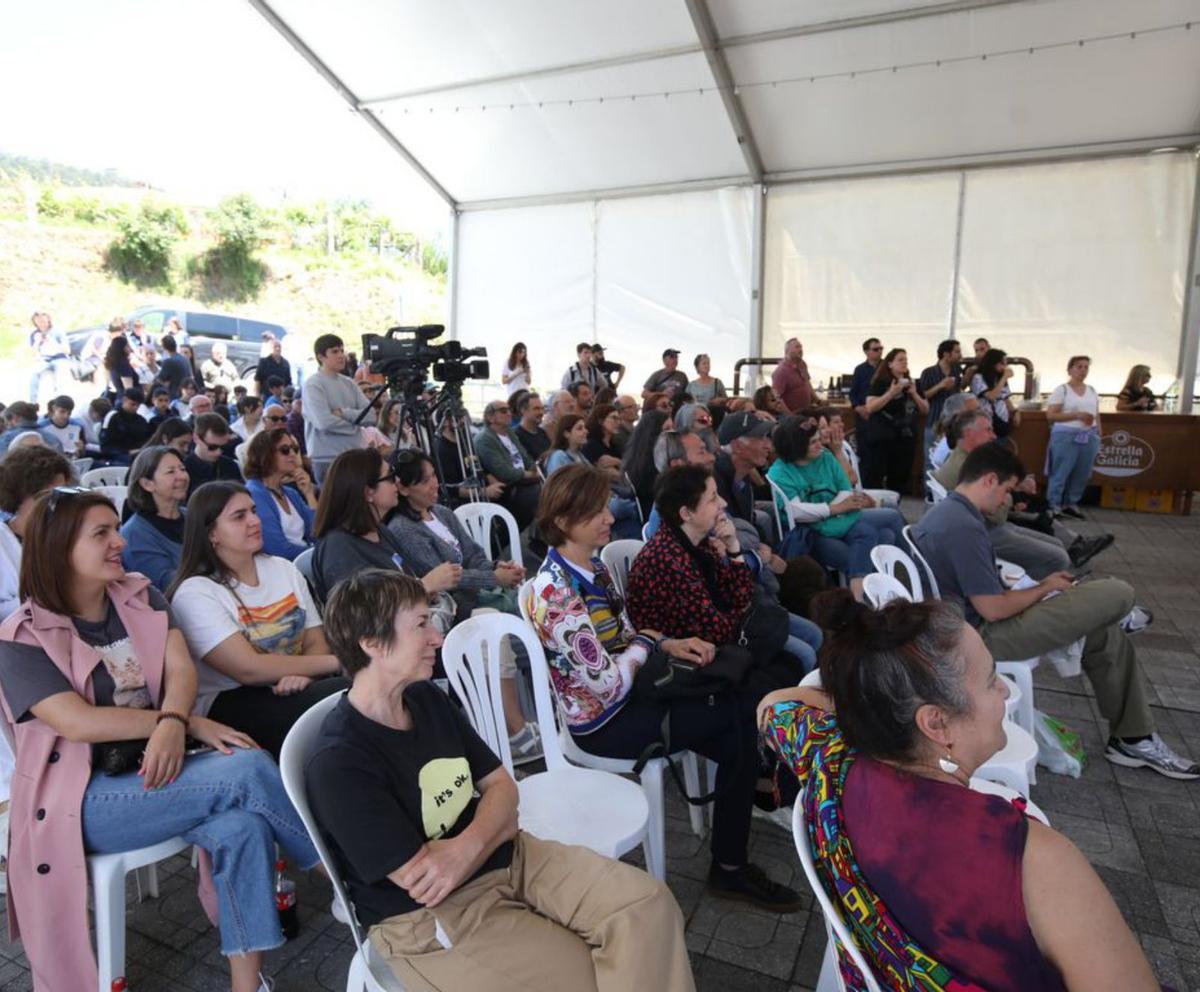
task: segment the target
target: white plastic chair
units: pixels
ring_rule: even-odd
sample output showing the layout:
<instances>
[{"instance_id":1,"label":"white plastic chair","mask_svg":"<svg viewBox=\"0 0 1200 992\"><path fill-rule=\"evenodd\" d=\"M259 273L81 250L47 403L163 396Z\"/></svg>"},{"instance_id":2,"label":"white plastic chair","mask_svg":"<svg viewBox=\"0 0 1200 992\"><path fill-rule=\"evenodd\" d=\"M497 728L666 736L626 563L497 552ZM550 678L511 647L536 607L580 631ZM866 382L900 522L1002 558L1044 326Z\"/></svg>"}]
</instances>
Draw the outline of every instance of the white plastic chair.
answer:
<instances>
[{"instance_id":1,"label":"white plastic chair","mask_svg":"<svg viewBox=\"0 0 1200 992\"><path fill-rule=\"evenodd\" d=\"M665 851L665 813L663 787L666 758L659 757L647 761L638 777L649 807L649 824L644 848L648 873L660 880L665 879L666 858ZM612 758L595 755L583 750L566 727L565 720L558 721L558 743L562 754L572 765L620 774L632 774L636 763L633 759ZM690 795L701 795L699 762L694 752L683 751L672 754L672 759L680 761L685 785ZM531 578L521 585L518 592L518 602L522 617L536 635L528 609L533 582ZM704 809L688 803L690 824L695 835L702 838L705 833ZM535 687L540 681L551 687L548 666L539 671L532 671ZM543 727L543 744L555 723ZM536 655L530 662L537 665ZM544 652L539 659L545 663Z\"/></svg>"},{"instance_id":2,"label":"white plastic chair","mask_svg":"<svg viewBox=\"0 0 1200 992\"><path fill-rule=\"evenodd\" d=\"M815 992L847 992L837 962L835 938L840 942L864 978L866 992L883 992L872 970L843 920L840 910L829 898L817 873L811 850L803 809L803 802L799 797L793 807L792 827L794 844L805 875L819 905L826 925L827 941L825 955Z\"/></svg>"},{"instance_id":3,"label":"white plastic chair","mask_svg":"<svg viewBox=\"0 0 1200 992\"><path fill-rule=\"evenodd\" d=\"M890 603L897 599L911 601L911 596L908 589L897 579L892 576L876 572L864 576L864 595L870 607L875 610L879 610Z\"/></svg>"},{"instance_id":4,"label":"white plastic chair","mask_svg":"<svg viewBox=\"0 0 1200 992\"><path fill-rule=\"evenodd\" d=\"M545 733L543 743L546 771L527 776L519 780L521 828L541 838L585 846L607 857L617 858L646 840L650 810L644 793L635 783L605 771L573 767L564 758L554 734ZM441 656L448 677L478 735L495 751L511 774L513 769L500 692L500 648L506 637L518 638L530 657L539 727L554 727L555 716L545 659L539 640L529 624L509 614L493 613L467 618L447 633Z\"/></svg>"},{"instance_id":5,"label":"white plastic chair","mask_svg":"<svg viewBox=\"0 0 1200 992\"><path fill-rule=\"evenodd\" d=\"M902 536L908 547L913 560L917 562L925 572L929 585L929 594L922 599L940 599L940 594L935 574L917 546L912 534L912 525L906 525L902 530Z\"/></svg>"},{"instance_id":6,"label":"white plastic chair","mask_svg":"<svg viewBox=\"0 0 1200 992\"><path fill-rule=\"evenodd\" d=\"M771 501L778 538L781 542L786 533L796 526L791 511L788 506L788 500L782 489L772 480L768 476L767 480L769 484L772 497ZM787 531L783 527L780 506L784 507L783 512L787 520Z\"/></svg>"},{"instance_id":7,"label":"white plastic chair","mask_svg":"<svg viewBox=\"0 0 1200 992\"><path fill-rule=\"evenodd\" d=\"M616 592L624 598L628 575L634 559L645 545L644 541L633 539L623 539L610 542L601 550L600 559L608 571Z\"/></svg>"},{"instance_id":8,"label":"white plastic chair","mask_svg":"<svg viewBox=\"0 0 1200 992\"><path fill-rule=\"evenodd\" d=\"M651 537L650 528L650 523L648 520L643 526L641 532L643 542L649 541Z\"/></svg>"},{"instance_id":9,"label":"white plastic chair","mask_svg":"<svg viewBox=\"0 0 1200 992\"><path fill-rule=\"evenodd\" d=\"M910 599L915 602L923 601L923 587L920 572L910 556L898 547L880 544L872 548L870 555L871 561L877 572L898 579L902 584L906 584ZM897 569L903 570L904 579L897 575Z\"/></svg>"},{"instance_id":10,"label":"white plastic chair","mask_svg":"<svg viewBox=\"0 0 1200 992\"><path fill-rule=\"evenodd\" d=\"M82 457L72 459L72 465L74 472L76 478L80 478L89 471L94 461L94 457Z\"/></svg>"},{"instance_id":11,"label":"white plastic chair","mask_svg":"<svg viewBox=\"0 0 1200 992\"><path fill-rule=\"evenodd\" d=\"M507 529L510 557L516 564L524 566L519 529L515 520L509 511L497 504L486 502L472 502L461 505L454 510L455 515L473 540L482 547L487 555L494 560L500 551L493 546L493 520L500 519Z\"/></svg>"},{"instance_id":12,"label":"white plastic chair","mask_svg":"<svg viewBox=\"0 0 1200 992\"><path fill-rule=\"evenodd\" d=\"M124 486L127 482L129 470L129 466L109 466L100 468L91 469L83 473L80 480L81 487L93 488L104 486Z\"/></svg>"},{"instance_id":13,"label":"white plastic chair","mask_svg":"<svg viewBox=\"0 0 1200 992\"><path fill-rule=\"evenodd\" d=\"M154 845L126 852L88 855L86 859L93 893L99 992L111 992L114 979L125 975L126 941L126 876L131 871L147 868L147 895L155 899L159 895L155 867L158 862L185 851L189 845L182 837L174 837Z\"/></svg>"},{"instance_id":14,"label":"white plastic chair","mask_svg":"<svg viewBox=\"0 0 1200 992\"><path fill-rule=\"evenodd\" d=\"M123 485L98 485L90 487L94 492L100 493L106 496L114 503L118 516L122 514L123 508L127 498L128 492L127 486Z\"/></svg>"},{"instance_id":15,"label":"white plastic chair","mask_svg":"<svg viewBox=\"0 0 1200 992\"><path fill-rule=\"evenodd\" d=\"M934 476L933 472L926 472L926 484L932 498L932 503L935 504L942 501L947 497L948 493L946 489Z\"/></svg>"},{"instance_id":16,"label":"white plastic chair","mask_svg":"<svg viewBox=\"0 0 1200 992\"><path fill-rule=\"evenodd\" d=\"M318 609L323 609L324 604L319 599L316 592L317 586L313 569L313 560L315 552L315 547L310 547L300 553L292 562L295 567L305 579Z\"/></svg>"},{"instance_id":17,"label":"white plastic chair","mask_svg":"<svg viewBox=\"0 0 1200 992\"><path fill-rule=\"evenodd\" d=\"M281 747L280 770L285 790L298 813L318 853L333 888L335 896L349 922L356 950L347 978L346 992L405 992L405 988L385 961L381 960L364 934L358 922L337 866L330 856L320 830L312 814L307 798L304 770L311 749L326 715L337 703L344 693L338 693L325 698L308 709L293 725Z\"/></svg>"},{"instance_id":18,"label":"white plastic chair","mask_svg":"<svg viewBox=\"0 0 1200 992\"><path fill-rule=\"evenodd\" d=\"M1028 797L1036 765L1038 749L1033 736L1016 724L1006 719L1003 724L1006 735L1006 745L975 771L975 777L1003 784Z\"/></svg>"},{"instance_id":19,"label":"white plastic chair","mask_svg":"<svg viewBox=\"0 0 1200 992\"><path fill-rule=\"evenodd\" d=\"M1010 801L1019 796L1024 800L1026 813L1049 827L1049 821L1044 811L1031 800L1012 789L1004 785L976 777L972 777L969 781L969 786L972 791L999 796Z\"/></svg>"}]
</instances>

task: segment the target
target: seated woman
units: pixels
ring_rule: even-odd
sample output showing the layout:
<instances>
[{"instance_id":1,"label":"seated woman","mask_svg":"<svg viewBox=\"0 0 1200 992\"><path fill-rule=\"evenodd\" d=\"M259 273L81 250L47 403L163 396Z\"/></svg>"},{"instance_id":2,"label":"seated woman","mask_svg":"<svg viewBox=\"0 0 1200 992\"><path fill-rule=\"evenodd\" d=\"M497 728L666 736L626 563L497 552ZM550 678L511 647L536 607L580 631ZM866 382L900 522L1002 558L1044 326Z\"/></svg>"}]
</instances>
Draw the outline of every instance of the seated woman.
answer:
<instances>
[{"instance_id":1,"label":"seated woman","mask_svg":"<svg viewBox=\"0 0 1200 992\"><path fill-rule=\"evenodd\" d=\"M684 992L694 991L679 909L667 887L638 869L586 850L539 839L518 829L517 785L445 694L429 683L442 637L430 620L426 591L418 581L393 571L370 569L348 578L334 590L329 606L331 643L354 683L324 721L305 770L310 804L373 946L407 988L443 992L477 988L498 992L549 992L565 988L618 992L636 988Z\"/></svg>"},{"instance_id":2,"label":"seated woman","mask_svg":"<svg viewBox=\"0 0 1200 992\"><path fill-rule=\"evenodd\" d=\"M30 446L9 451L0 464L0 509L6 517L0 524L0 622L13 612L20 603L18 588L23 543L36 498L44 490L67 485L73 477L72 465L63 455L45 446Z\"/></svg>"},{"instance_id":3,"label":"seated woman","mask_svg":"<svg viewBox=\"0 0 1200 992\"><path fill-rule=\"evenodd\" d=\"M663 524L634 559L629 576L626 604L630 620L637 629L652 628L669 637L696 637L714 647L737 642L742 623L753 608L755 581L750 567L743 560L738 536L710 470L695 464L671 467L657 478L655 504ZM785 650L799 661L802 671L795 671L792 683L815 667L822 637L820 628L803 617L788 614L789 627Z\"/></svg>"},{"instance_id":4,"label":"seated woman","mask_svg":"<svg viewBox=\"0 0 1200 992\"><path fill-rule=\"evenodd\" d=\"M244 472L247 482L246 487L253 499L263 532L263 552L291 560L313 544L313 526L317 497L311 478L303 467L299 446L284 427L258 431L248 443Z\"/></svg>"},{"instance_id":5,"label":"seated woman","mask_svg":"<svg viewBox=\"0 0 1200 992\"><path fill-rule=\"evenodd\" d=\"M635 629L597 553L609 540L612 517L608 509L608 484L602 473L588 466L567 466L548 479L541 493L537 524L551 549L535 579L526 608L546 651L561 717L581 748L596 755L636 760L649 745L662 741L664 721L668 721L671 749L690 749L717 762L708 890L718 896L749 902L774 912L794 912L803 906L802 898L748 861L747 849L758 767L753 698L737 693L665 703L634 691L635 676L654 650L700 666L711 662L715 649L698 638L671 638L654 629Z\"/></svg>"},{"instance_id":6,"label":"seated woman","mask_svg":"<svg viewBox=\"0 0 1200 992\"><path fill-rule=\"evenodd\" d=\"M614 444L614 440L621 423L619 415L614 405L597 403L593 408L586 422L587 440L581 449L588 462L604 471L613 481L621 478L620 463L621 459Z\"/></svg>"},{"instance_id":7,"label":"seated woman","mask_svg":"<svg viewBox=\"0 0 1200 992\"><path fill-rule=\"evenodd\" d=\"M779 399L771 385L767 384L758 388L753 396L753 405L756 410L768 415L774 419L788 415L788 410Z\"/></svg>"},{"instance_id":8,"label":"seated woman","mask_svg":"<svg viewBox=\"0 0 1200 992\"><path fill-rule=\"evenodd\" d=\"M178 417L172 416L161 422L147 443L149 447L162 445L176 450L182 458L186 458L191 450L193 442L193 430L185 421Z\"/></svg>"},{"instance_id":9,"label":"seated woman","mask_svg":"<svg viewBox=\"0 0 1200 992\"><path fill-rule=\"evenodd\" d=\"M451 595L457 605L457 616L468 616L478 607L518 614L515 590L525 578L525 569L511 560L492 562L482 547L472 540L452 510L437 503L439 487L433 461L420 449L405 449L394 459L394 479L398 500L386 530L403 551L406 570L415 575L433 575L438 568L451 565L459 569ZM514 764L525 764L543 756L538 724L524 720L517 686L518 668L512 651L504 641L500 650L501 693Z\"/></svg>"},{"instance_id":10,"label":"seated woman","mask_svg":"<svg viewBox=\"0 0 1200 992\"><path fill-rule=\"evenodd\" d=\"M981 358L975 374L971 378L970 391L977 399L981 408L992 416L994 431L998 440L1008 439L1020 422L1020 413L1012 399L1011 390L1008 384L1014 372L1008 365L1006 353L1000 349L989 349ZM1008 443L1015 448L1015 444L1010 440Z\"/></svg>"},{"instance_id":11,"label":"seated woman","mask_svg":"<svg viewBox=\"0 0 1200 992\"><path fill-rule=\"evenodd\" d=\"M865 492L853 491L845 464L823 445L817 424L810 418L788 416L778 426L772 435L777 457L766 475L783 492L793 519L812 528L816 533L812 554L824 567L845 573L856 598L861 599L863 578L873 570L869 552L878 544L898 545L906 522L897 509L876 506L875 500Z\"/></svg>"},{"instance_id":12,"label":"seated woman","mask_svg":"<svg viewBox=\"0 0 1200 992\"><path fill-rule=\"evenodd\" d=\"M290 561L263 553L262 528L247 488L237 483L215 482L200 486L189 501L182 560L175 580L168 593L200 676L195 711L248 733L276 758L291 726L313 703L349 685L344 679L334 678L340 667L326 645L321 618L304 579Z\"/></svg>"},{"instance_id":13,"label":"seated woman","mask_svg":"<svg viewBox=\"0 0 1200 992\"><path fill-rule=\"evenodd\" d=\"M145 447L136 457L129 473L126 506L132 511L120 531L125 543L122 559L126 571L144 574L158 590L165 591L172 581L181 561L185 518L183 507L189 486L189 476L182 457L173 447Z\"/></svg>"},{"instance_id":14,"label":"seated woman","mask_svg":"<svg viewBox=\"0 0 1200 992\"><path fill-rule=\"evenodd\" d=\"M546 453L545 470L547 476L567 465L573 464L586 465L590 463L583 453L583 449L588 439L587 425L584 417L576 414L565 414L557 419L554 424L550 450Z\"/></svg>"},{"instance_id":15,"label":"seated woman","mask_svg":"<svg viewBox=\"0 0 1200 992\"><path fill-rule=\"evenodd\" d=\"M895 602L878 612L867 610L842 590L823 595L822 626L833 632L820 661L825 692L804 687L768 694L759 709L766 739L798 776L806 819L821 826L810 834L818 874L867 958L893 989L926 987L924 976L936 976L938 988L986 989L996 992L1156 992L1160 988L1137 941L1095 870L1071 841L1025 814L1018 802L970 790L970 775L1004 744L1005 689L987 647L952 604Z\"/></svg>"},{"instance_id":16,"label":"seated woman","mask_svg":"<svg viewBox=\"0 0 1200 992\"><path fill-rule=\"evenodd\" d=\"M555 423L552 445L547 454L546 471L547 476L567 465L580 465L587 466L593 464L583 449L588 442L588 425L583 417L573 414L561 416ZM642 521L633 493L628 485L624 484L621 465L618 460L614 467L610 461L604 475L609 478L610 486L617 485L623 492L610 495L610 509L614 518L613 535L615 539L627 539L640 537ZM613 409L608 419L613 422L611 430L614 434L619 419Z\"/></svg>"},{"instance_id":17,"label":"seated woman","mask_svg":"<svg viewBox=\"0 0 1200 992\"><path fill-rule=\"evenodd\" d=\"M120 560L124 544L113 504L99 492L62 486L39 498L27 522L26 541L40 553L23 556L20 582L25 602L0 628L0 678L4 715L17 741L17 771L11 806L9 894L37 989L95 989L99 978L88 935L86 854L130 851L180 836L211 854L223 954L228 955L234 992L259 991L263 952L284 943L274 899L276 844L303 869L315 866L319 859L283 788L277 767L247 735L191 712L196 690L196 669L162 595L144 577L127 574ZM111 745L141 741L128 771L106 775L100 768ZM214 750L185 757L185 734Z\"/></svg>"}]
</instances>

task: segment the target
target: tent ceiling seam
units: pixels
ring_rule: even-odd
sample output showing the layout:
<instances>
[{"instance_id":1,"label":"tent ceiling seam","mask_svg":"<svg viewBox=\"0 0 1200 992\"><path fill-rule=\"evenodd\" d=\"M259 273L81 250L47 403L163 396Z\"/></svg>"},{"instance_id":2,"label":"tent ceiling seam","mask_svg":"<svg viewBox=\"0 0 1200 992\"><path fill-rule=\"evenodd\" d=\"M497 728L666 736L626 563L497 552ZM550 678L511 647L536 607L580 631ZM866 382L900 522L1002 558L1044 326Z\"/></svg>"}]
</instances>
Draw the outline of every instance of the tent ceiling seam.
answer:
<instances>
[{"instance_id":1,"label":"tent ceiling seam","mask_svg":"<svg viewBox=\"0 0 1200 992\"><path fill-rule=\"evenodd\" d=\"M457 208L456 200L374 113L361 106L358 98L341 79L290 26L265 0L247 0L250 4L338 93L384 140L395 151L412 167L451 208Z\"/></svg>"},{"instance_id":2,"label":"tent ceiling seam","mask_svg":"<svg viewBox=\"0 0 1200 992\"><path fill-rule=\"evenodd\" d=\"M733 133L746 164L750 179L756 183L761 182L764 174L763 161L719 41L711 13L705 0L685 0L689 15L702 47Z\"/></svg>"}]
</instances>

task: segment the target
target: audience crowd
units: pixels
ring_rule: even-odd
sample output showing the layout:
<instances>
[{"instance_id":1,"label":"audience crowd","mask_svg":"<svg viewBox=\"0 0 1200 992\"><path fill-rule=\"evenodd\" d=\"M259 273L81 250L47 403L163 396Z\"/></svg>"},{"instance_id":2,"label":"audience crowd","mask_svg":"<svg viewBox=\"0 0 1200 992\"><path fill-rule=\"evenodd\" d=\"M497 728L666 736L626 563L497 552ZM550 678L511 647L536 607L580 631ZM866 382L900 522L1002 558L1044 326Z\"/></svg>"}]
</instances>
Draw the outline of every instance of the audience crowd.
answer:
<instances>
[{"instance_id":1,"label":"audience crowd","mask_svg":"<svg viewBox=\"0 0 1200 992\"><path fill-rule=\"evenodd\" d=\"M198 848L199 895L219 933L234 992L270 989L262 955L285 940L274 907L277 850L301 871L321 867L316 847L284 790L277 763L289 731L311 706L328 701L303 774L321 840L376 951L410 989L694 989L679 909L664 883L637 868L521 831L515 780L440 681L442 637L468 618L496 610L525 620L545 652L560 728L539 726L526 709L529 650L502 645L496 709L514 766L539 760L545 735L566 734L583 753L637 763L692 751L716 764L711 801L709 893L786 914L808 901L750 859L750 821L759 815L790 829L793 803L802 804L818 874L885 988L1158 989L1144 955L1098 876L1072 843L1010 801L969 789L972 775L1005 745L1005 689L992 661L1074 652L1109 729L1105 759L1179 780L1200 779L1200 768L1157 734L1132 637L1153 622L1127 582L1085 570L1114 538L1072 531L1099 446L1100 414L1086 356L1072 356L1046 410L1051 427L1046 490L1023 467L1011 435L1019 420L1006 353L980 338L966 367L958 341L944 341L917 376L905 349L867 340L843 408L815 389L798 339L753 398L731 395L704 353L693 356L691 379L671 347L637 394L619 392L628 370L586 342L562 375L537 373L522 342L501 363L505 397L488 403L478 419L445 417L422 449L375 373L331 333L317 337L307 377L268 339L258 364L240 371L219 342L199 367L178 325L156 339L118 318L77 357L45 312L33 315L30 397L4 407L0 451L0 698L7 731L0 752L10 907L39 991L97 986L88 936L86 854L124 851L180 836ZM924 561L937 598L869 608L864 589L878 547L907 549ZM480 499L502 508L518 538L471 532L455 509ZM899 508L917 464L929 470L927 509L910 529ZM89 375L100 394L81 411L67 394L38 403L71 373ZM1138 366L1121 395L1125 409L1151 409L1155 401ZM606 546L636 538L628 569L610 572Z\"/></svg>"}]
</instances>

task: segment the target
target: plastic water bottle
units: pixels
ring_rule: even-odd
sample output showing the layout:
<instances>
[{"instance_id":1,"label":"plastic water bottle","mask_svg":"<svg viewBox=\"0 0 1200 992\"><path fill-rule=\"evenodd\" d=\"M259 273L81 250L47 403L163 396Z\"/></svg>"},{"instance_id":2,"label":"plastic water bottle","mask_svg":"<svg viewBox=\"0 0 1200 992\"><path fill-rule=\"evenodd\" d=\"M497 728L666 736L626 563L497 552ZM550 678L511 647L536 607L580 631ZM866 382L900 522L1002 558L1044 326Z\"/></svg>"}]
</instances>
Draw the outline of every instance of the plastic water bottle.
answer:
<instances>
[{"instance_id":1,"label":"plastic water bottle","mask_svg":"<svg viewBox=\"0 0 1200 992\"><path fill-rule=\"evenodd\" d=\"M286 860L280 859L275 863L276 876L275 889L275 899L282 933L286 940L290 940L298 936L300 930L297 909L297 898L294 882L286 877L285 872L287 865Z\"/></svg>"}]
</instances>

